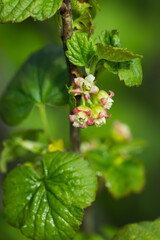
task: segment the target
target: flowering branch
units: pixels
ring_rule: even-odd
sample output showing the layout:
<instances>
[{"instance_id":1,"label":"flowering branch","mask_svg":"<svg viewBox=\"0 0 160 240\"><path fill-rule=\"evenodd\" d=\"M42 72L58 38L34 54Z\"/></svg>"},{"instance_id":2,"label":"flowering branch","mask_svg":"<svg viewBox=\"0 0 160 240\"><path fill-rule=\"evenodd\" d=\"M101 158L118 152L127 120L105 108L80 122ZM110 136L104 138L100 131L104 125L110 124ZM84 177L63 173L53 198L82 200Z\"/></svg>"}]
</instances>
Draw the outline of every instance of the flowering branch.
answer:
<instances>
[{"instance_id":1,"label":"flowering branch","mask_svg":"<svg viewBox=\"0 0 160 240\"><path fill-rule=\"evenodd\" d=\"M62 37L64 53L67 49L67 44L66 46L67 40L69 40L70 39L73 33L72 24L72 15L70 1L68 0L63 0L63 1L60 12L61 13L63 26L62 33ZM78 153L80 152L80 129L76 128L71 124L70 125L70 136L72 148L72 150ZM74 65L69 61L67 57L66 58L70 82L71 87L74 83L74 78L77 77L81 77L82 75L81 71ZM76 99L76 105L77 107L80 103L80 96L77 96Z\"/></svg>"}]
</instances>

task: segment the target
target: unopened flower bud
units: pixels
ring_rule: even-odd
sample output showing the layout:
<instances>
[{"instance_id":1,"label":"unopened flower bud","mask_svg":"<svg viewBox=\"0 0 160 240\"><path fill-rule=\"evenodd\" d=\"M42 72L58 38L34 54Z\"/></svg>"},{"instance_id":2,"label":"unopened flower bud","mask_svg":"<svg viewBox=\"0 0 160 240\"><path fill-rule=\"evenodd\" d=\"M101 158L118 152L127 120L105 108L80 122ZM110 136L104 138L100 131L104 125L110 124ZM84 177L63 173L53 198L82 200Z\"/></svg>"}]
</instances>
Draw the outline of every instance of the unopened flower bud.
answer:
<instances>
[{"instance_id":1,"label":"unopened flower bud","mask_svg":"<svg viewBox=\"0 0 160 240\"><path fill-rule=\"evenodd\" d=\"M121 121L115 121L114 124L113 128L111 134L112 132L112 137L117 141L130 141L132 140L132 136L129 126L125 124L120 122Z\"/></svg>"}]
</instances>

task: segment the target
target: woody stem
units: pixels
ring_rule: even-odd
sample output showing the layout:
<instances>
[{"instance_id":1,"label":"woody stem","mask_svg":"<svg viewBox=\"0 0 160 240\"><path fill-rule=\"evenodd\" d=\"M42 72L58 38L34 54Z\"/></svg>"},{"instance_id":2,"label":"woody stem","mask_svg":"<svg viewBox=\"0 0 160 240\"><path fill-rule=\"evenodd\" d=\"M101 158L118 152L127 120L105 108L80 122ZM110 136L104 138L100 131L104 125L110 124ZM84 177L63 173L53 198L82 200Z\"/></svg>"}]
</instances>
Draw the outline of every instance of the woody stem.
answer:
<instances>
[{"instance_id":1,"label":"woody stem","mask_svg":"<svg viewBox=\"0 0 160 240\"><path fill-rule=\"evenodd\" d=\"M63 2L60 11L62 18L63 27L62 32L62 37L64 53L67 49L67 40L70 39L73 33L72 24L72 16L71 5L69 0L63 0ZM80 129L78 128L73 127L72 123L70 123L70 135L71 145L72 151L79 153L80 153ZM69 61L67 57L66 56L66 61L69 75L70 85L73 85L74 83L74 78L80 76L80 72L78 68ZM80 96L76 97L76 106L80 105ZM72 115L72 112L71 113Z\"/></svg>"}]
</instances>

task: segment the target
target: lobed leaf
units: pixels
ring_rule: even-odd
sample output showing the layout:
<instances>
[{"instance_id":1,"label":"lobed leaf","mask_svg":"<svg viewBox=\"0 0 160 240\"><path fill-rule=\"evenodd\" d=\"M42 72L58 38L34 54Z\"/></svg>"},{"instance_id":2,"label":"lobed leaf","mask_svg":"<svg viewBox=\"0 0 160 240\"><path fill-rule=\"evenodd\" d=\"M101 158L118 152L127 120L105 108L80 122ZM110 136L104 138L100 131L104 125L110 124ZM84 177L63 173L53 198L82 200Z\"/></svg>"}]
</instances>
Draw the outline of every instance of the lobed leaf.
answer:
<instances>
[{"instance_id":1,"label":"lobed leaf","mask_svg":"<svg viewBox=\"0 0 160 240\"><path fill-rule=\"evenodd\" d=\"M97 46L97 54L99 58L99 60L103 59L108 61L115 62L124 62L137 58L141 58L141 56L128 51L125 49L117 47L108 46L104 44L100 43L98 43Z\"/></svg>"},{"instance_id":2,"label":"lobed leaf","mask_svg":"<svg viewBox=\"0 0 160 240\"><path fill-rule=\"evenodd\" d=\"M0 104L0 114L2 118L7 124L12 125L17 125L27 118L29 114L35 105L39 104L56 105L62 105L68 103L68 95L67 90L65 86L68 82L68 76L64 57L62 49L57 46L50 45L45 47L41 50L33 54L26 62L12 80L9 85L1 99Z\"/></svg>"},{"instance_id":3,"label":"lobed leaf","mask_svg":"<svg viewBox=\"0 0 160 240\"><path fill-rule=\"evenodd\" d=\"M142 83L142 79L143 75L142 72L142 68L140 59L137 58L130 61L118 63L113 63L106 61L104 64L105 68L106 68L110 71L118 75L120 79L120 80L124 80L126 86L138 86Z\"/></svg>"},{"instance_id":4,"label":"lobed leaf","mask_svg":"<svg viewBox=\"0 0 160 240\"><path fill-rule=\"evenodd\" d=\"M145 182L145 172L143 164L138 160L132 158L118 157L114 157L110 155L107 151L99 150L93 150L85 153L85 157L89 160L91 165L95 171L96 171L99 176L103 176L105 180L105 184L111 194L116 198L120 198L125 196L131 193L132 192L138 193L143 187Z\"/></svg>"},{"instance_id":5,"label":"lobed leaf","mask_svg":"<svg viewBox=\"0 0 160 240\"><path fill-rule=\"evenodd\" d=\"M40 1L32 0L13 0L15 1L9 0L1 0L0 7L0 21L1 23L10 22L21 22L30 17L35 18L33 19L42 21L47 19L53 16L61 6L63 1L64 0L38 0Z\"/></svg>"},{"instance_id":6,"label":"lobed leaf","mask_svg":"<svg viewBox=\"0 0 160 240\"><path fill-rule=\"evenodd\" d=\"M34 240L49 240L56 239L62 240L73 239L74 234L78 229L83 217L83 209L87 207L95 198L95 193L97 185L95 174L86 161L84 160L78 155L74 153L53 152L44 156L42 160L42 170L43 174L40 176L33 168L26 166L20 166L9 173L4 183L4 214L8 223L20 229L24 235Z\"/></svg>"},{"instance_id":7,"label":"lobed leaf","mask_svg":"<svg viewBox=\"0 0 160 240\"><path fill-rule=\"evenodd\" d=\"M101 43L107 45L109 45L115 47L121 47L121 41L120 39L118 30L114 30L108 31L109 30L105 30L101 33L100 37L99 35L96 41L97 43Z\"/></svg>"},{"instance_id":8,"label":"lobed leaf","mask_svg":"<svg viewBox=\"0 0 160 240\"><path fill-rule=\"evenodd\" d=\"M72 36L70 40L67 41L67 46L68 50L66 52L66 56L68 57L69 61L78 66L88 66L88 64L95 53L96 48L95 47L93 40L88 38L88 34L86 33L75 32Z\"/></svg>"},{"instance_id":9,"label":"lobed leaf","mask_svg":"<svg viewBox=\"0 0 160 240\"><path fill-rule=\"evenodd\" d=\"M110 193L116 198L120 198L126 196L132 192L137 193L141 191L143 187L145 182L144 171L144 167L142 163L140 161L130 158L126 159L118 158L115 161L113 166L109 168L105 175L106 175L106 185L108 188Z\"/></svg>"},{"instance_id":10,"label":"lobed leaf","mask_svg":"<svg viewBox=\"0 0 160 240\"><path fill-rule=\"evenodd\" d=\"M142 222L134 224L131 224L127 225L120 230L112 240L135 240L133 239L140 240L159 240L160 238L160 220L158 219L152 222Z\"/></svg>"}]
</instances>

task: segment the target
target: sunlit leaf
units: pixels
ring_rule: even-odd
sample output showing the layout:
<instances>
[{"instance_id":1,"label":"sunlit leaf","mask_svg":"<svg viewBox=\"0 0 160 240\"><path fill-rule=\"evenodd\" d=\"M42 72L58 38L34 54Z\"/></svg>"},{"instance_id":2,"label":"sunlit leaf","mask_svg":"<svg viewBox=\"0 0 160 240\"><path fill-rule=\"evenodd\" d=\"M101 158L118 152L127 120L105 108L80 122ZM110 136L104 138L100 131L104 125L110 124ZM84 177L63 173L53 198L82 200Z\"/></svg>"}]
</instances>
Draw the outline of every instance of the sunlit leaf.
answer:
<instances>
[{"instance_id":1,"label":"sunlit leaf","mask_svg":"<svg viewBox=\"0 0 160 240\"><path fill-rule=\"evenodd\" d=\"M33 168L26 166L20 166L9 173L4 184L4 214L8 223L20 229L24 235L34 240L72 239L82 221L83 215L83 209L90 205L95 198L95 193L97 186L97 182L94 171L89 167L88 163L77 154L73 153L54 152L48 154L43 157L41 170L42 174L41 177Z\"/></svg>"},{"instance_id":2,"label":"sunlit leaf","mask_svg":"<svg viewBox=\"0 0 160 240\"><path fill-rule=\"evenodd\" d=\"M93 56L95 52L95 46L93 40L88 38L88 34L86 33L74 33L71 39L67 41L67 46L68 50L66 52L66 56L68 57L69 61L78 66L85 66L87 67L89 62Z\"/></svg>"},{"instance_id":3,"label":"sunlit leaf","mask_svg":"<svg viewBox=\"0 0 160 240\"><path fill-rule=\"evenodd\" d=\"M97 54L99 58L100 61L101 59L113 62L124 62L137 58L141 58L141 56L137 54L135 54L131 52L126 50L127 49L116 47L108 46L104 44L98 43L97 46Z\"/></svg>"},{"instance_id":4,"label":"sunlit leaf","mask_svg":"<svg viewBox=\"0 0 160 240\"><path fill-rule=\"evenodd\" d=\"M0 7L0 22L2 23L11 21L14 22L21 22L29 17L31 17L35 19L35 20L39 20L42 21L49 18L53 16L61 6L63 0L42 0L38 1L34 0L13 0L15 1L9 0L1 0Z\"/></svg>"}]
</instances>

